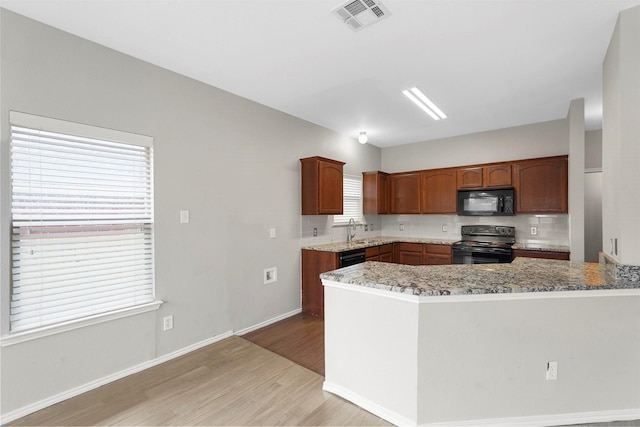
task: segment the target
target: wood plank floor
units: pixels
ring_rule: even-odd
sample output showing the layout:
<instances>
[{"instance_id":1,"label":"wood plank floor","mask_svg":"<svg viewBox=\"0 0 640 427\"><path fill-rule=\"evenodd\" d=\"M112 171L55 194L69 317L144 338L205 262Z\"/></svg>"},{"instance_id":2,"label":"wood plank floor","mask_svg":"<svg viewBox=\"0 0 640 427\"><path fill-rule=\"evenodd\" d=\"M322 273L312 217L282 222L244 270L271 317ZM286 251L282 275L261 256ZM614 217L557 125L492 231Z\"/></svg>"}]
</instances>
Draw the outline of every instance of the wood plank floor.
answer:
<instances>
[{"instance_id":1,"label":"wood plank floor","mask_svg":"<svg viewBox=\"0 0 640 427\"><path fill-rule=\"evenodd\" d=\"M8 425L34 426L155 425L389 425L389 423L338 397L322 390L322 376L240 337L231 337L173 360L119 380L14 421Z\"/></svg>"},{"instance_id":2,"label":"wood plank floor","mask_svg":"<svg viewBox=\"0 0 640 427\"><path fill-rule=\"evenodd\" d=\"M297 363L319 374L324 376L324 322L322 318L301 313L244 335L242 337L256 344Z\"/></svg>"}]
</instances>

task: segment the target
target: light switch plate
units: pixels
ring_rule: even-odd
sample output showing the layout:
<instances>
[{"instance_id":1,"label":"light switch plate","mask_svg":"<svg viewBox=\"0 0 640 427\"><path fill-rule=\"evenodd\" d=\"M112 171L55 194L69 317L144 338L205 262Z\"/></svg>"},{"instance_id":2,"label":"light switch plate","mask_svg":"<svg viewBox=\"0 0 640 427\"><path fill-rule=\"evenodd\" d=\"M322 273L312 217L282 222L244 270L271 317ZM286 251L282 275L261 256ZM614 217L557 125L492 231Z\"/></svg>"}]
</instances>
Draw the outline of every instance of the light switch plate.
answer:
<instances>
[{"instance_id":1,"label":"light switch plate","mask_svg":"<svg viewBox=\"0 0 640 427\"><path fill-rule=\"evenodd\" d=\"M272 267L270 268L264 269L264 277L263 275L264 280L264 284L268 284L277 282L277 267Z\"/></svg>"},{"instance_id":2,"label":"light switch plate","mask_svg":"<svg viewBox=\"0 0 640 427\"><path fill-rule=\"evenodd\" d=\"M180 223L182 224L186 224L190 223L190 214L189 210L181 210L180 213Z\"/></svg>"},{"instance_id":3,"label":"light switch plate","mask_svg":"<svg viewBox=\"0 0 640 427\"><path fill-rule=\"evenodd\" d=\"M269 235L270 238L272 239L276 238L276 228L270 228Z\"/></svg>"}]
</instances>

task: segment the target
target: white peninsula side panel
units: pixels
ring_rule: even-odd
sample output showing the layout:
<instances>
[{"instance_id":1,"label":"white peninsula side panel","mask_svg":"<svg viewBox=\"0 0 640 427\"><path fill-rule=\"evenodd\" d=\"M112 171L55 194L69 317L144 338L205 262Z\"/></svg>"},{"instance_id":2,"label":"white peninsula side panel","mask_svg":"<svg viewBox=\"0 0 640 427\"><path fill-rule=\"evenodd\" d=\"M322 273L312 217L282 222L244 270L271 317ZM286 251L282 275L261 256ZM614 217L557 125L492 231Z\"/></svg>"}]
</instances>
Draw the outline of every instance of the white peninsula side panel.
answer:
<instances>
[{"instance_id":1,"label":"white peninsula side panel","mask_svg":"<svg viewBox=\"0 0 640 427\"><path fill-rule=\"evenodd\" d=\"M637 290L583 291L534 293L526 295L484 295L421 297L325 280L325 390L332 392L395 424L404 425L556 425L640 418L640 294ZM558 380L546 380L546 368L549 361L558 362Z\"/></svg>"}]
</instances>

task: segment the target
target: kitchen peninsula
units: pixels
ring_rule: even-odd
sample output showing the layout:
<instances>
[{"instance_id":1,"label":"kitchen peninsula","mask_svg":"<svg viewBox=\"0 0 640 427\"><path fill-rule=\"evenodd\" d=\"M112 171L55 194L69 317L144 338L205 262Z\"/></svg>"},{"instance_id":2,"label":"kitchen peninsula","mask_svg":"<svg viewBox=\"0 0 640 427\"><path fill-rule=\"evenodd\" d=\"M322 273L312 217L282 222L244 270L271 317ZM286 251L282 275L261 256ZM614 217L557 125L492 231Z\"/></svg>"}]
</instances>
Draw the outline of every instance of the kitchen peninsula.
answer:
<instances>
[{"instance_id":1,"label":"kitchen peninsula","mask_svg":"<svg viewBox=\"0 0 640 427\"><path fill-rule=\"evenodd\" d=\"M321 274L325 295L325 390L335 393L396 424L403 425L455 424L492 425L552 425L640 418L640 267L619 266L602 254L600 264L528 258L518 258L511 264L416 266L369 262ZM557 362L557 379L547 379L548 362Z\"/></svg>"}]
</instances>

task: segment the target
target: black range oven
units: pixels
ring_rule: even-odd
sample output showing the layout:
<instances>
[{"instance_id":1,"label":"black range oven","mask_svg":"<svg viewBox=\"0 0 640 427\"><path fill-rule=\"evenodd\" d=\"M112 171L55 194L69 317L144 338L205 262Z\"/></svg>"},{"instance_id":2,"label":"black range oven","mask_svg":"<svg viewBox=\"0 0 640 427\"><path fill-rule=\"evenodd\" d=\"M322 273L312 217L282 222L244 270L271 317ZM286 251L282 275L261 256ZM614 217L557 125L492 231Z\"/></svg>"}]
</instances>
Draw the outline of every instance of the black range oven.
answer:
<instances>
[{"instance_id":1,"label":"black range oven","mask_svg":"<svg viewBox=\"0 0 640 427\"><path fill-rule=\"evenodd\" d=\"M453 264L475 264L498 263L510 263L512 256L511 246L515 243L515 228L506 226L474 225L474 226L461 226L462 240L452 244Z\"/></svg>"}]
</instances>

